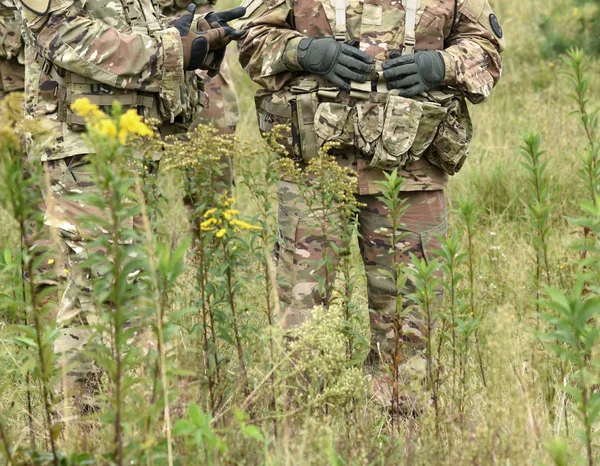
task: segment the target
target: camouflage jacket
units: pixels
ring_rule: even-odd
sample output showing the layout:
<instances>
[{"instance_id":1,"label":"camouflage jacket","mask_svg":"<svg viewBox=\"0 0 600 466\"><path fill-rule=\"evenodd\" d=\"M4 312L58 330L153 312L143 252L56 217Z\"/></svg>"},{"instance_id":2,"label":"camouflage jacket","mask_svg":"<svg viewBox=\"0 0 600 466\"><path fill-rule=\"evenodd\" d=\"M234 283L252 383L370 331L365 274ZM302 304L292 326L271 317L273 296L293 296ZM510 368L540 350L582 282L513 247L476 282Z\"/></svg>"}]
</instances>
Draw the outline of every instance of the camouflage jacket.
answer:
<instances>
[{"instance_id":1,"label":"camouflage jacket","mask_svg":"<svg viewBox=\"0 0 600 466\"><path fill-rule=\"evenodd\" d=\"M197 123L212 124L223 133L233 133L240 118L238 99L236 90L234 86L226 59L222 64L218 74L210 78L207 72L203 71L201 73L204 85L204 90L208 98L208 103L196 121ZM190 0L160 0L159 3L164 14L169 17L178 17L187 6ZM197 0L193 2L198 6L197 13L202 14L212 11L216 2L213 0Z\"/></svg>"},{"instance_id":2,"label":"camouflage jacket","mask_svg":"<svg viewBox=\"0 0 600 466\"><path fill-rule=\"evenodd\" d=\"M63 112L69 112L68 105L61 111L61 103L73 101L79 95L93 94L104 97L108 105L112 99L130 98L132 106L150 110L146 116L155 116L166 122L189 120L194 112L201 108L197 82L192 93L187 83L199 80L195 72L185 73L183 69L183 51L178 31L164 22L160 15L158 4L148 0L50 0L46 14L37 14L25 5L32 0L19 0L18 5L25 29L27 48L26 110L31 115L46 116L43 121L50 131L48 139L30 150L32 157L47 161L91 152L78 131L63 118ZM56 73L71 76L72 86L66 88ZM145 107L139 107L141 101Z\"/></svg>"},{"instance_id":3,"label":"camouflage jacket","mask_svg":"<svg viewBox=\"0 0 600 466\"><path fill-rule=\"evenodd\" d=\"M6 93L14 91L20 91L24 89L24 48L19 25L15 17L16 8L11 0L4 0L0 2L0 96Z\"/></svg>"},{"instance_id":4,"label":"camouflage jacket","mask_svg":"<svg viewBox=\"0 0 600 466\"><path fill-rule=\"evenodd\" d=\"M441 50L447 68L443 85L462 91L472 103L480 103L488 98L501 75L502 64L501 53L504 48L503 34L487 0L420 0L417 16L415 50ZM239 43L241 64L253 80L269 91L284 89L292 80L304 75L297 63L295 51L301 38L333 36L335 28L335 1L329 0L246 0L247 13L242 25L249 34ZM346 0L346 39L359 41L361 49L381 62L387 60L393 51L402 51L404 42L404 23L405 13L402 1L388 0ZM422 159L404 168L404 190L430 190L443 189L447 182L447 175L440 169ZM367 161L351 154L339 161L357 171L360 194L375 194L380 190L374 182L384 179L382 169L368 167Z\"/></svg>"}]
</instances>

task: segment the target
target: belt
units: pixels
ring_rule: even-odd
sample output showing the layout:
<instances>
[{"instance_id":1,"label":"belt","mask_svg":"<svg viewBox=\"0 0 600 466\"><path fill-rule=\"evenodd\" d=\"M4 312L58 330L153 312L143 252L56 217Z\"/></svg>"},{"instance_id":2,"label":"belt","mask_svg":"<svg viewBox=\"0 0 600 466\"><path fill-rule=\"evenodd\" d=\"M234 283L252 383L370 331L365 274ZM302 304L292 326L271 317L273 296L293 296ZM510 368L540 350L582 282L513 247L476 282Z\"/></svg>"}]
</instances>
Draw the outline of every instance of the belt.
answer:
<instances>
[{"instance_id":1,"label":"belt","mask_svg":"<svg viewBox=\"0 0 600 466\"><path fill-rule=\"evenodd\" d=\"M390 92L383 76L382 62L376 59L375 68L371 75L371 80L360 83L353 80L350 84L351 86L350 97L359 100L365 100L369 99L372 92L386 94Z\"/></svg>"}]
</instances>

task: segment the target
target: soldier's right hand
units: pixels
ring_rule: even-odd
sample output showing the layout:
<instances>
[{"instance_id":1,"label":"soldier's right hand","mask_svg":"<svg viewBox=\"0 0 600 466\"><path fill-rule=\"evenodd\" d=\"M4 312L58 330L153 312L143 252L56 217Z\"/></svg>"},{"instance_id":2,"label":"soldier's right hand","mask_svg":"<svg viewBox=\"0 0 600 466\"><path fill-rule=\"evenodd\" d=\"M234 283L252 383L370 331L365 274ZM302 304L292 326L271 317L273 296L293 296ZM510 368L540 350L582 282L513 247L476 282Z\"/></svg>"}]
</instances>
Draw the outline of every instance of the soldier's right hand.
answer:
<instances>
[{"instance_id":1,"label":"soldier's right hand","mask_svg":"<svg viewBox=\"0 0 600 466\"><path fill-rule=\"evenodd\" d=\"M328 38L306 38L301 40L298 46L297 53L298 64L306 71L312 74L321 75L338 87L344 90L350 91L349 81L364 82L369 79L374 70L374 58L359 49L339 42L329 36Z\"/></svg>"},{"instance_id":2,"label":"soldier's right hand","mask_svg":"<svg viewBox=\"0 0 600 466\"><path fill-rule=\"evenodd\" d=\"M179 31L183 47L184 63L184 69L188 71L200 69L206 60L210 51L224 47L232 40L238 39L244 35L245 31L239 31L230 27L220 27L217 23L213 23L211 29L197 33L190 30L194 17L196 5L190 4L183 15L174 22L173 26Z\"/></svg>"}]
</instances>

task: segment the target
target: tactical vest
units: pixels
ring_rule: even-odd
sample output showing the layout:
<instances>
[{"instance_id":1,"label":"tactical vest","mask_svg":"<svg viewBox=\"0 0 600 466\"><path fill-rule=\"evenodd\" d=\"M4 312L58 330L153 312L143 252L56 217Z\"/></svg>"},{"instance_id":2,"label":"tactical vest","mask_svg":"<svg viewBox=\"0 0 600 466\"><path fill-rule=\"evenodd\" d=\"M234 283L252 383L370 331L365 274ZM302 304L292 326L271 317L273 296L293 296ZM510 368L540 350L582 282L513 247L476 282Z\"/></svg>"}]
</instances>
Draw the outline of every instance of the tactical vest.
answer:
<instances>
[{"instance_id":1,"label":"tactical vest","mask_svg":"<svg viewBox=\"0 0 600 466\"><path fill-rule=\"evenodd\" d=\"M139 114L146 118L156 118L162 121L175 122L175 111L159 98L156 93L133 90L118 89L89 78L73 73L58 67L37 53L36 61L40 64L42 73L52 77L58 84L58 119L62 122L66 122L71 130L84 130L86 121L71 110L71 105L77 98L88 98L90 102L106 109L116 100L125 108L136 108ZM158 0L120 0L122 5L125 18L132 33L141 33L157 38L157 33L165 28L160 18L160 10ZM181 87L183 109L177 109L177 122L185 125L190 123L194 116L204 105L201 79L198 73L188 71L185 75L185 85Z\"/></svg>"},{"instance_id":2,"label":"tactical vest","mask_svg":"<svg viewBox=\"0 0 600 466\"><path fill-rule=\"evenodd\" d=\"M370 166L388 170L402 167L423 157L451 175L459 171L467 157L472 134L472 126L465 100L460 92L448 88L409 98L400 97L398 90L389 91L383 78L382 62L376 59L376 68L371 80L364 83L351 82L351 92L343 92L316 75L293 79L283 90L275 92L260 89L256 95L255 100L260 131L264 134L270 132L276 124L287 125L290 129L284 136L283 144L290 156L300 160L308 161L316 156L321 146L327 142L336 142L339 149L358 149L363 157L370 159ZM416 43L415 27L417 20L418 0L401 0L405 13L405 30L402 45L402 54L413 54ZM332 0L335 11L334 38L341 42L347 41L346 14L346 0Z\"/></svg>"}]
</instances>

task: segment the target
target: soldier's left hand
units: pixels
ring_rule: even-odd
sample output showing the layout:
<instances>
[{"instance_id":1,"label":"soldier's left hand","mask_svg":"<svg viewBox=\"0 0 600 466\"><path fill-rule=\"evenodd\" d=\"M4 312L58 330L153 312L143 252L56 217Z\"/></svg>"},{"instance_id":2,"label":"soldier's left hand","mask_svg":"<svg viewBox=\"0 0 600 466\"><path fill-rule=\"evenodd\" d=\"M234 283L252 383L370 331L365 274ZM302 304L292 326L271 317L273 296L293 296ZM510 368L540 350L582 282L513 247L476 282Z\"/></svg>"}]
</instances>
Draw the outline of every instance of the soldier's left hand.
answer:
<instances>
[{"instance_id":1,"label":"soldier's left hand","mask_svg":"<svg viewBox=\"0 0 600 466\"><path fill-rule=\"evenodd\" d=\"M234 29L229 26L228 22L243 17L246 12L246 7L237 7L227 10L210 12L205 16L199 18L196 25L197 31L201 34L213 34L220 29L233 29L233 33L229 35L230 40L238 40L246 36L247 31L243 31ZM225 56L227 42L220 47L215 43L216 47L212 47L210 52L204 64L203 68L209 70L209 75L213 76L218 73Z\"/></svg>"},{"instance_id":2,"label":"soldier's left hand","mask_svg":"<svg viewBox=\"0 0 600 466\"><path fill-rule=\"evenodd\" d=\"M246 12L246 8L242 6L220 11L212 11L205 16L199 19L197 25L198 31L203 31L205 27L211 28L210 25L217 24L221 27L230 27L229 22L243 17Z\"/></svg>"},{"instance_id":3,"label":"soldier's left hand","mask_svg":"<svg viewBox=\"0 0 600 466\"><path fill-rule=\"evenodd\" d=\"M404 55L387 61L382 64L383 71L383 76L386 80L388 89L400 89L400 96L407 97L412 97L418 94L432 90L437 89L443 81L445 76L445 63L442 54L437 51L419 51L409 55Z\"/></svg>"}]
</instances>

